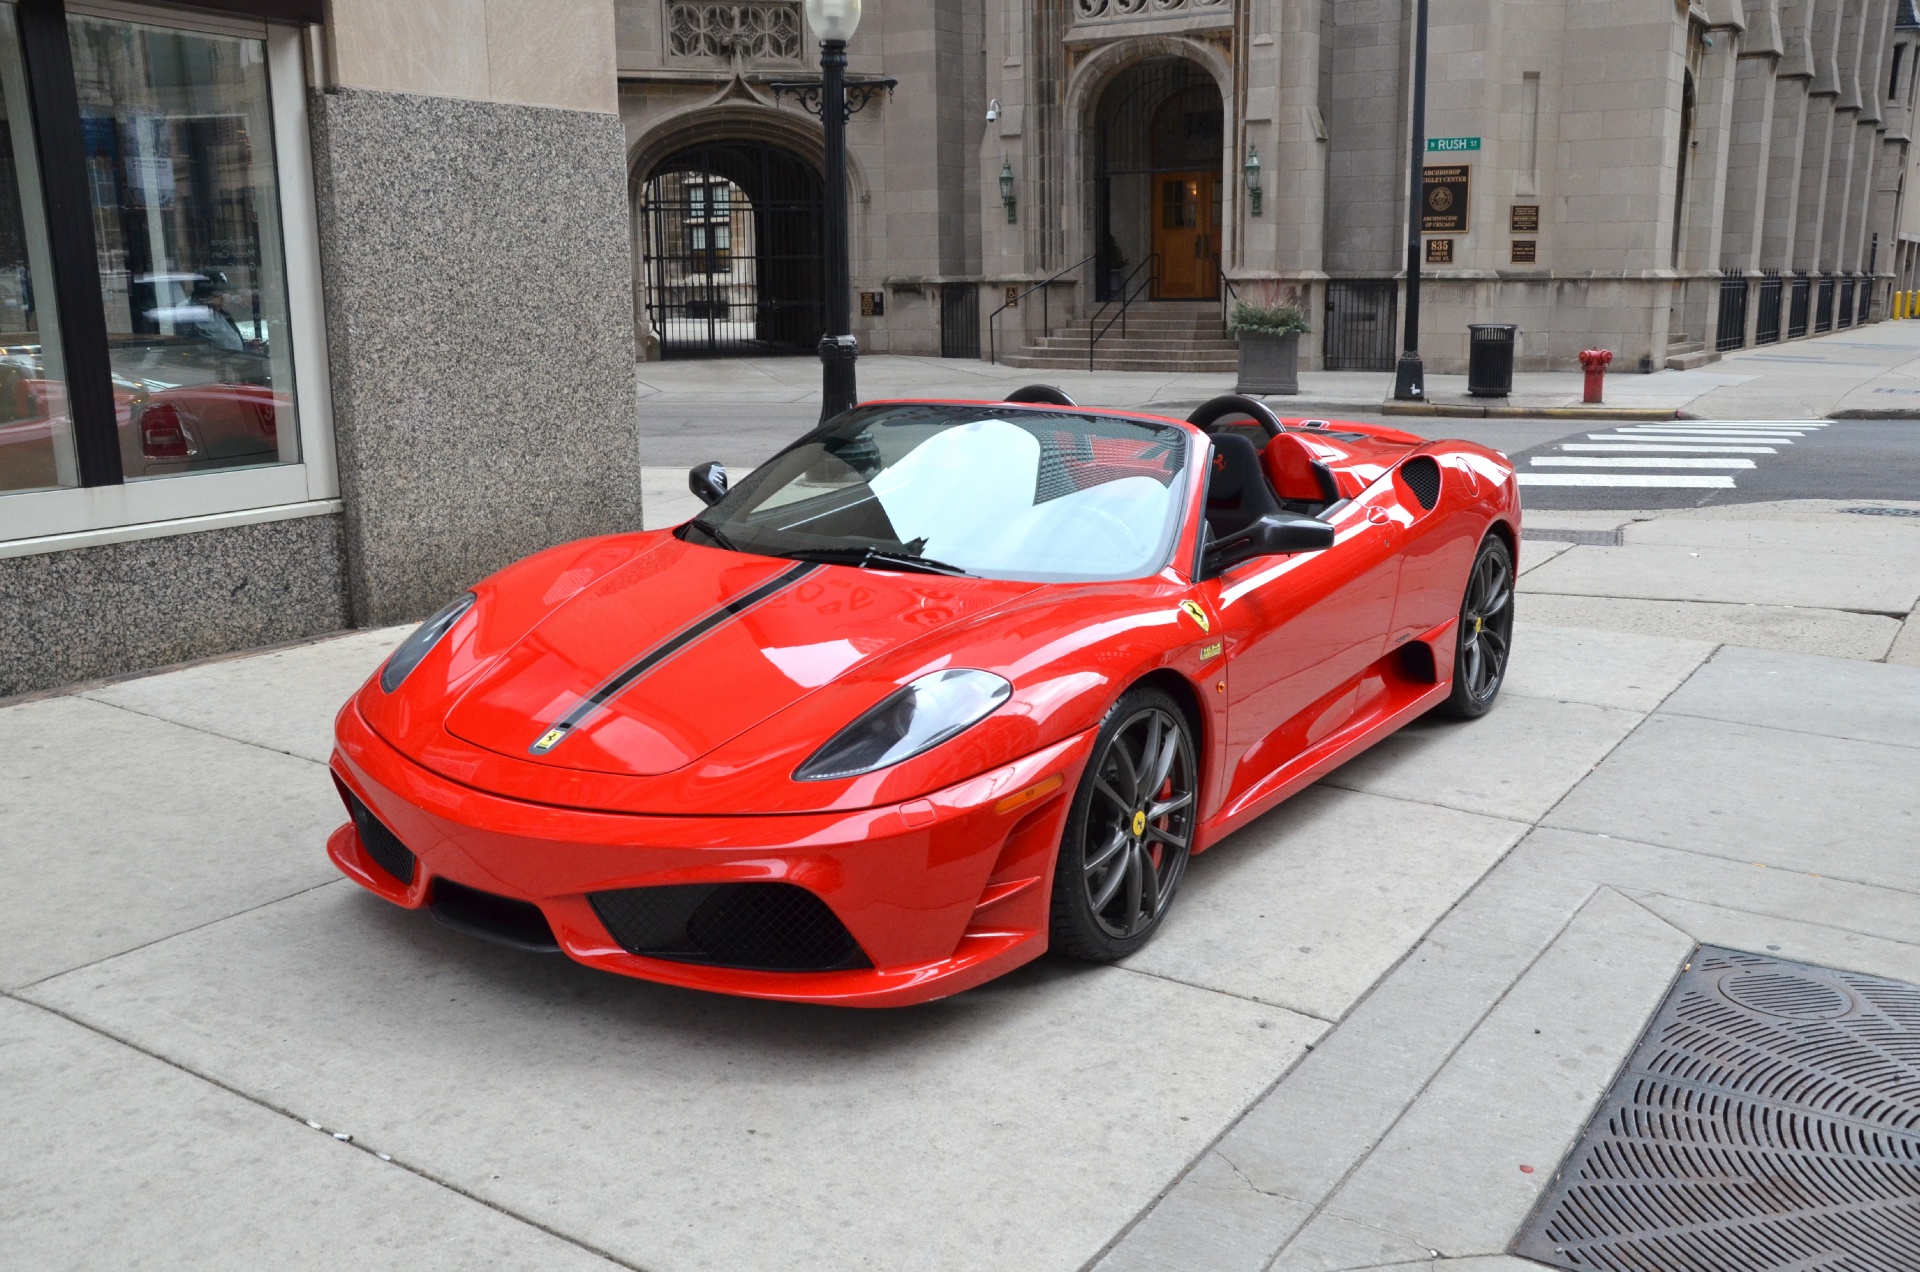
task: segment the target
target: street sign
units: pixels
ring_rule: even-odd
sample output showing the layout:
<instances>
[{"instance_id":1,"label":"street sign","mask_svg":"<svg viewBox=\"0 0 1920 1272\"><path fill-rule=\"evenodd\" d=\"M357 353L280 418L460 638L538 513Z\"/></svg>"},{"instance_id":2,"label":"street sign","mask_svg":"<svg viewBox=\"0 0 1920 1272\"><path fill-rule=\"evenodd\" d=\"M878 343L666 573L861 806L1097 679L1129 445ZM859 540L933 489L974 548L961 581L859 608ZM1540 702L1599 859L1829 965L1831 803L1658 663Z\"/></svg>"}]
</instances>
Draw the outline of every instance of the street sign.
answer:
<instances>
[{"instance_id":1,"label":"street sign","mask_svg":"<svg viewBox=\"0 0 1920 1272\"><path fill-rule=\"evenodd\" d=\"M1465 137L1428 138L1426 147L1429 152L1448 152L1479 151L1481 147L1481 138L1477 136Z\"/></svg>"},{"instance_id":2,"label":"street sign","mask_svg":"<svg viewBox=\"0 0 1920 1272\"><path fill-rule=\"evenodd\" d=\"M1465 234L1469 232L1468 216L1471 167L1460 165L1425 165L1422 211L1422 232L1427 233Z\"/></svg>"}]
</instances>

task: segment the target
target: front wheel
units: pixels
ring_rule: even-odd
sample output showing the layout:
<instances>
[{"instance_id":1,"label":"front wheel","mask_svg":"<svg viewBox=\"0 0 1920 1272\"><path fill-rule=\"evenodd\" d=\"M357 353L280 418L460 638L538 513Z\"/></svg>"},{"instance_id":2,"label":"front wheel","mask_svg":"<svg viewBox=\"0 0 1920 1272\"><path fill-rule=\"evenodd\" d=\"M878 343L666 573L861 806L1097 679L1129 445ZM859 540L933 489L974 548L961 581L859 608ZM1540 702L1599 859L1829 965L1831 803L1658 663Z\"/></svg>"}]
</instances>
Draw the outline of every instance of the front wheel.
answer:
<instances>
[{"instance_id":1,"label":"front wheel","mask_svg":"<svg viewBox=\"0 0 1920 1272\"><path fill-rule=\"evenodd\" d=\"M1510 654L1514 616L1514 575L1511 553L1499 535L1490 533L1480 546L1470 574L1460 616L1455 655L1452 692L1445 706L1449 714L1461 719L1479 718L1491 708L1504 680Z\"/></svg>"},{"instance_id":2,"label":"front wheel","mask_svg":"<svg viewBox=\"0 0 1920 1272\"><path fill-rule=\"evenodd\" d=\"M1112 962L1144 946L1162 920L1187 866L1195 823L1197 776L1192 728L1182 708L1165 692L1146 686L1125 693L1106 716L1075 795L1057 863L1052 899L1051 947L1069 957L1092 962Z\"/></svg>"}]
</instances>

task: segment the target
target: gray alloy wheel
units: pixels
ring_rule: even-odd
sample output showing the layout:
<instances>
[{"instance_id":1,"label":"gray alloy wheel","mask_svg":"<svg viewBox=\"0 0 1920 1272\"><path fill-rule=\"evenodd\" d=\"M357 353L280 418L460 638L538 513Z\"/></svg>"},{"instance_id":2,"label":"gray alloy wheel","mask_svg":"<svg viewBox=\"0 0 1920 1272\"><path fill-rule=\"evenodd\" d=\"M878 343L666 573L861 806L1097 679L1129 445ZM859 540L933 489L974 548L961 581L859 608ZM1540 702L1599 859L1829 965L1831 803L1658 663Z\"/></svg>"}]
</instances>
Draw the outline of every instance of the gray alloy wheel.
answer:
<instances>
[{"instance_id":1,"label":"gray alloy wheel","mask_svg":"<svg viewBox=\"0 0 1920 1272\"><path fill-rule=\"evenodd\" d=\"M1197 770L1191 726L1180 706L1157 688L1138 688L1127 693L1108 713L1075 796L1058 860L1052 906L1052 948L1079 960L1103 962L1117 959L1143 946L1160 924L1185 871L1195 827Z\"/></svg>"},{"instance_id":2,"label":"gray alloy wheel","mask_svg":"<svg viewBox=\"0 0 1920 1272\"><path fill-rule=\"evenodd\" d=\"M1490 709L1504 680L1510 657L1514 616L1514 573L1510 551L1498 534L1488 534L1477 553L1463 601L1454 664L1453 690L1446 705L1448 712L1460 719L1478 718Z\"/></svg>"}]
</instances>

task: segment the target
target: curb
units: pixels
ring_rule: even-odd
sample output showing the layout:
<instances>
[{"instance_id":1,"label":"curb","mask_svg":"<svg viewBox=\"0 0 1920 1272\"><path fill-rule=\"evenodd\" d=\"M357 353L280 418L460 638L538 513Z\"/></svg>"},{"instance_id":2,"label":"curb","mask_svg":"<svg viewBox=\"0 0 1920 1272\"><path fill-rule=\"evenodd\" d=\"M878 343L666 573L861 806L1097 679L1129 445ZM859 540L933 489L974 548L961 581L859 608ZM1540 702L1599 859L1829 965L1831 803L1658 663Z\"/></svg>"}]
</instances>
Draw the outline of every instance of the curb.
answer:
<instances>
[{"instance_id":1,"label":"curb","mask_svg":"<svg viewBox=\"0 0 1920 1272\"><path fill-rule=\"evenodd\" d=\"M1920 419L1920 409L1878 408L1847 408L1830 412L1825 418L1836 420L1905 420Z\"/></svg>"},{"instance_id":2,"label":"curb","mask_svg":"<svg viewBox=\"0 0 1920 1272\"><path fill-rule=\"evenodd\" d=\"M1388 400L1382 403L1378 413L1388 416L1413 416L1509 419L1579 419L1661 421L1698 418L1679 408L1645 408L1586 405L1554 407L1529 407L1439 402L1407 402Z\"/></svg>"}]
</instances>

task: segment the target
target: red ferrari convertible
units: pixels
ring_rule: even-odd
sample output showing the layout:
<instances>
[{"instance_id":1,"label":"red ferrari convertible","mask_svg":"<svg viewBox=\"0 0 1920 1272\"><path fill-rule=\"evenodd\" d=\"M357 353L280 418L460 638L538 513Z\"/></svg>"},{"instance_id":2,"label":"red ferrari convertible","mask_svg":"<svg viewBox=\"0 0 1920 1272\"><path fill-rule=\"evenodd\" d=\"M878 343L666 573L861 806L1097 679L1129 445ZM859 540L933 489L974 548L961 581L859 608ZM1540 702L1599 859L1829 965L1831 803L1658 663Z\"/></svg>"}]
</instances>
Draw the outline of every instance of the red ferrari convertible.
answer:
<instances>
[{"instance_id":1,"label":"red ferrari convertible","mask_svg":"<svg viewBox=\"0 0 1920 1272\"><path fill-rule=\"evenodd\" d=\"M1281 420L1249 398L1216 398L1185 421L1078 407L1038 385L1007 402L895 401L864 403L797 441L730 489L718 464L694 469L690 485L709 507L679 528L570 542L500 571L426 621L340 712L332 769L351 818L328 842L338 868L372 892L478 936L654 981L752 996L855 1005L904 1005L956 993L1054 949L1081 960L1115 961L1152 938L1196 854L1421 713L1484 714L1500 689L1510 646L1520 507L1511 465L1497 451L1360 424Z\"/></svg>"}]
</instances>

